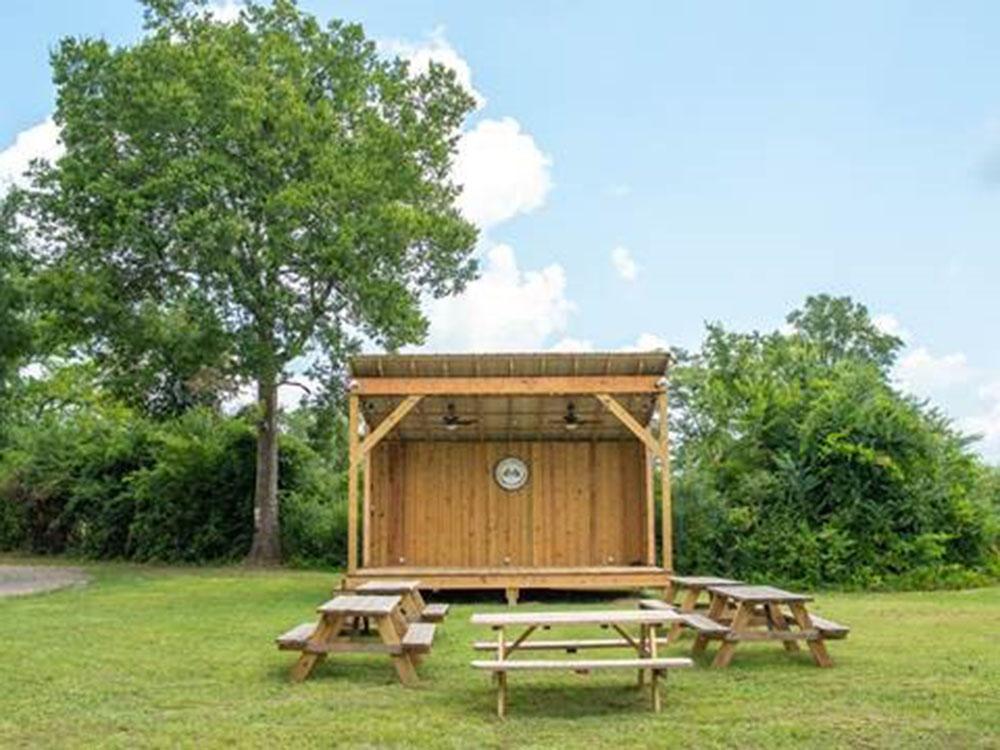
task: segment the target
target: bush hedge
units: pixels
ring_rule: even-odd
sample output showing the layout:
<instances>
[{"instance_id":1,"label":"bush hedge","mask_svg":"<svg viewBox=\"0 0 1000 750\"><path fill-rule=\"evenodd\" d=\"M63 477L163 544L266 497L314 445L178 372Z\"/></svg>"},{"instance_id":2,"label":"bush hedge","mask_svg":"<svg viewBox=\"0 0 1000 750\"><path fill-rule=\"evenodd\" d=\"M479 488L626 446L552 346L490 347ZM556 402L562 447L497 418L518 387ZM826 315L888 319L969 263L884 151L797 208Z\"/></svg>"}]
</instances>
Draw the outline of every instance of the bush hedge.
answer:
<instances>
[{"instance_id":1,"label":"bush hedge","mask_svg":"<svg viewBox=\"0 0 1000 750\"><path fill-rule=\"evenodd\" d=\"M47 415L30 425L16 428L0 462L0 549L19 549L42 554L71 554L97 558L190 563L239 560L248 552L252 532L255 437L252 424L244 417L228 418L207 409L195 409L174 420L156 423L122 407L96 408ZM286 433L280 442L280 486L284 550L289 560L302 564L340 565L345 559L346 506L343 480L302 440Z\"/></svg>"}]
</instances>

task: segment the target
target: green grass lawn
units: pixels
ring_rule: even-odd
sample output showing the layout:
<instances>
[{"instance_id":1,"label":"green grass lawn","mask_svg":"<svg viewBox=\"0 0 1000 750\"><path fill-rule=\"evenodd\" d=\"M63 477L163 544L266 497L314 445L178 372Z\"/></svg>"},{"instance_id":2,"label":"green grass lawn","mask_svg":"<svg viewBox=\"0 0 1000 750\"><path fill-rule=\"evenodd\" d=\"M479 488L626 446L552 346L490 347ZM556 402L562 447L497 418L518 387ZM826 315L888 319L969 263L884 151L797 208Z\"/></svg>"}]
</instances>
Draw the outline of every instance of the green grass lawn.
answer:
<instances>
[{"instance_id":1,"label":"green grass lawn","mask_svg":"<svg viewBox=\"0 0 1000 750\"><path fill-rule=\"evenodd\" d=\"M487 634L467 623L471 611L502 610L498 597L455 605L422 669L420 687L401 688L387 657L363 654L330 658L305 684L292 685L286 677L295 655L275 650L273 636L309 618L335 582L333 575L313 572L248 572L237 568L169 569L124 565L94 565L90 586L24 598L0 600L0 747L150 746L391 747L666 747L851 746L1000 747L1000 587L967 591L889 594L825 593L818 596L816 611L854 627L849 639L828 645L836 667L824 671L813 666L807 651L789 656L776 644L744 644L727 671L710 670L706 661L669 677L663 714L653 715L631 672L595 673L587 677L559 672L511 676L510 719L501 723L494 715L495 697L488 676L470 669L471 641ZM520 606L585 607L635 606L627 600L533 602L529 599ZM666 649L669 655L686 655L690 639Z\"/></svg>"}]
</instances>

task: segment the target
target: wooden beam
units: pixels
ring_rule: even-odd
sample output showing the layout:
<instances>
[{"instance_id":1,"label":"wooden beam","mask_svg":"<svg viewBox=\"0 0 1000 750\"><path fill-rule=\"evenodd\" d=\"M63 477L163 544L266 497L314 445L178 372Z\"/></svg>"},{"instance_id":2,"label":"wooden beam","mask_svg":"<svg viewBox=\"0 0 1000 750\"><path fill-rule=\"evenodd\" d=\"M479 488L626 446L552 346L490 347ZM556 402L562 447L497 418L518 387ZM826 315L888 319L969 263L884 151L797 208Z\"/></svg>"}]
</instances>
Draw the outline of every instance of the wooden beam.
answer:
<instances>
[{"instance_id":1,"label":"wooden beam","mask_svg":"<svg viewBox=\"0 0 1000 750\"><path fill-rule=\"evenodd\" d=\"M598 393L594 396L640 440L657 456L663 459L662 447L650 432L645 428L616 400L607 393Z\"/></svg>"},{"instance_id":2,"label":"wooden beam","mask_svg":"<svg viewBox=\"0 0 1000 750\"><path fill-rule=\"evenodd\" d=\"M646 565L656 566L655 518L654 462L655 460L653 451L645 450L645 480L646 502L645 519L647 536L646 541Z\"/></svg>"},{"instance_id":3,"label":"wooden beam","mask_svg":"<svg viewBox=\"0 0 1000 750\"><path fill-rule=\"evenodd\" d=\"M359 422L359 398L357 394L351 393L348 398L349 413L348 428L349 463L348 472L348 573L354 573L358 566L358 541L357 536L358 516L358 459L360 448L360 444L358 432Z\"/></svg>"},{"instance_id":4,"label":"wooden beam","mask_svg":"<svg viewBox=\"0 0 1000 750\"><path fill-rule=\"evenodd\" d=\"M407 397L369 434L365 438L360 445L360 451L355 457L356 461L367 455L371 450L377 444L422 400L423 395L412 395Z\"/></svg>"},{"instance_id":5,"label":"wooden beam","mask_svg":"<svg viewBox=\"0 0 1000 750\"><path fill-rule=\"evenodd\" d=\"M625 394L660 393L659 376L629 376L527 376L445 377L358 378L353 393L371 396L382 395L557 395L609 393Z\"/></svg>"},{"instance_id":6,"label":"wooden beam","mask_svg":"<svg viewBox=\"0 0 1000 750\"><path fill-rule=\"evenodd\" d=\"M672 533L671 474L669 448L668 396L664 390L657 398L657 403L659 415L659 440L661 459L661 472L660 477L662 509L662 545L663 567L669 571L673 572Z\"/></svg>"},{"instance_id":7,"label":"wooden beam","mask_svg":"<svg viewBox=\"0 0 1000 750\"><path fill-rule=\"evenodd\" d=\"M361 555L363 568L371 565L371 531L370 527L371 513L372 471L371 453L364 455L363 484L362 515L362 546Z\"/></svg>"}]
</instances>

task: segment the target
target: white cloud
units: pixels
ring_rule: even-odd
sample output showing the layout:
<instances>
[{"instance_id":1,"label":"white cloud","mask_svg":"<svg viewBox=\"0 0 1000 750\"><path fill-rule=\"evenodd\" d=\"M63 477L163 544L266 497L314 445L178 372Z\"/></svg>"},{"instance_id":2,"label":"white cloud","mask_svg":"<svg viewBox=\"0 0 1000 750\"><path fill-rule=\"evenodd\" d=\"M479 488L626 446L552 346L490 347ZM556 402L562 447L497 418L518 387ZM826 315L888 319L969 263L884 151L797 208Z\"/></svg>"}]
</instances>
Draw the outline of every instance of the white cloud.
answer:
<instances>
[{"instance_id":1,"label":"white cloud","mask_svg":"<svg viewBox=\"0 0 1000 750\"><path fill-rule=\"evenodd\" d=\"M458 200L459 207L467 219L483 228L488 228L521 213L528 213L542 206L552 185L550 173L551 161L538 147L531 135L522 131L519 123L512 118L506 117L500 120L483 120L472 130L464 134L460 140L453 170L453 179L464 188Z\"/></svg>"},{"instance_id":2,"label":"white cloud","mask_svg":"<svg viewBox=\"0 0 1000 750\"><path fill-rule=\"evenodd\" d=\"M975 373L963 353L955 353L939 356L933 355L926 347L917 347L901 358L896 366L894 375L901 387L917 395L927 397L935 390L948 388L969 382Z\"/></svg>"},{"instance_id":3,"label":"white cloud","mask_svg":"<svg viewBox=\"0 0 1000 750\"><path fill-rule=\"evenodd\" d=\"M662 337L652 333L645 332L640 334L635 343L627 346L623 347L623 351L634 351L639 352L661 350L665 350L669 349L668 342Z\"/></svg>"},{"instance_id":4,"label":"white cloud","mask_svg":"<svg viewBox=\"0 0 1000 750\"><path fill-rule=\"evenodd\" d=\"M592 342L588 340L569 337L564 337L550 347L550 351L571 353L574 352L590 352L594 351L594 346Z\"/></svg>"},{"instance_id":5,"label":"white cloud","mask_svg":"<svg viewBox=\"0 0 1000 750\"><path fill-rule=\"evenodd\" d=\"M625 281L632 282L636 280L638 271L638 267L629 250L623 246L617 246L611 250L611 261L618 275Z\"/></svg>"},{"instance_id":6,"label":"white cloud","mask_svg":"<svg viewBox=\"0 0 1000 750\"><path fill-rule=\"evenodd\" d=\"M16 135L12 144L0 152L0 193L6 192L11 185L25 185L24 174L33 159L40 158L51 160L57 159L65 151L59 139L59 129L50 117L37 124L22 131Z\"/></svg>"},{"instance_id":7,"label":"white cloud","mask_svg":"<svg viewBox=\"0 0 1000 750\"><path fill-rule=\"evenodd\" d=\"M213 2L209 3L206 9L215 21L222 23L232 23L238 20L240 12L244 7L243 3L236 0L216 0Z\"/></svg>"},{"instance_id":8,"label":"white cloud","mask_svg":"<svg viewBox=\"0 0 1000 750\"><path fill-rule=\"evenodd\" d=\"M627 196L632 192L631 186L623 183L617 183L608 186L606 189L607 194L613 197L619 198Z\"/></svg>"},{"instance_id":9,"label":"white cloud","mask_svg":"<svg viewBox=\"0 0 1000 750\"><path fill-rule=\"evenodd\" d=\"M539 270L520 270L512 247L497 243L488 253L482 275L468 286L463 294L453 297L431 300L425 309L431 324L428 340L423 349L433 351L522 351L542 349L548 339L563 332L574 309L573 303L567 298L565 272L559 264L553 264Z\"/></svg>"},{"instance_id":10,"label":"white cloud","mask_svg":"<svg viewBox=\"0 0 1000 750\"><path fill-rule=\"evenodd\" d=\"M551 161L538 147L531 135L523 131L518 121L510 117L499 119L485 119L461 135L452 174L454 181L464 187L457 204L466 218L481 228L487 229L516 215L533 211L543 204L552 184L550 173ZM486 99L473 85L471 66L446 39L442 28L438 28L421 42L396 39L379 40L378 46L383 55L400 57L408 61L414 74L426 71L432 61L445 65L455 71L457 80L474 98L478 109L485 107Z\"/></svg>"},{"instance_id":11,"label":"white cloud","mask_svg":"<svg viewBox=\"0 0 1000 750\"><path fill-rule=\"evenodd\" d=\"M882 333L898 337L904 341L911 340L911 334L909 330L905 328L895 316L887 313L884 313L873 316L872 323Z\"/></svg>"},{"instance_id":12,"label":"white cloud","mask_svg":"<svg viewBox=\"0 0 1000 750\"><path fill-rule=\"evenodd\" d=\"M982 439L975 445L979 452L988 460L1000 464L1000 380L983 385L977 392L984 403L981 413L959 420L958 425L962 430L968 433L979 435Z\"/></svg>"},{"instance_id":13,"label":"white cloud","mask_svg":"<svg viewBox=\"0 0 1000 750\"><path fill-rule=\"evenodd\" d=\"M432 61L454 70L458 83L475 99L477 109L482 109L486 103L486 98L472 85L472 71L470 65L454 48L447 40L442 27L437 27L423 42L418 43L397 39L379 40L378 49L385 55L399 57L409 62L411 73L420 74L428 70Z\"/></svg>"}]
</instances>

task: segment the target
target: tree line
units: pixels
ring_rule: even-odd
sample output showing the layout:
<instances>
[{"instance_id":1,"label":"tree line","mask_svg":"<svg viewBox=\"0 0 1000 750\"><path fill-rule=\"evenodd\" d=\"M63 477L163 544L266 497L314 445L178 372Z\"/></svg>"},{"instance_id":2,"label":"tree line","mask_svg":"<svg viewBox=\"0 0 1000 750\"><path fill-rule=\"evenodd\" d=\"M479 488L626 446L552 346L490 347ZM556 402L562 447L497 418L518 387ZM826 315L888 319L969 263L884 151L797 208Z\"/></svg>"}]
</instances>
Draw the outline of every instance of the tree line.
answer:
<instances>
[{"instance_id":1,"label":"tree line","mask_svg":"<svg viewBox=\"0 0 1000 750\"><path fill-rule=\"evenodd\" d=\"M65 38L51 54L64 156L33 164L25 183L0 198L0 548L142 560L341 563L346 535L345 423L342 400L344 361L364 340L391 350L424 339L423 299L459 292L474 275L476 231L454 207L460 188L449 178L460 126L474 104L449 70L437 65L418 75L399 59L383 59L359 26L336 21L323 26L289 0L248 4L237 22L217 23L199 1L146 0L146 34L132 45L116 47L101 39ZM711 324L699 351L675 351L671 380L678 569L775 580L865 585L971 583L996 574L1000 480L942 413L894 388L889 374L903 342L876 329L862 304L819 294L788 316L788 331L739 333ZM303 373L322 385L294 412L282 413L277 394ZM232 415L223 408L249 389L255 402Z\"/></svg>"}]
</instances>

